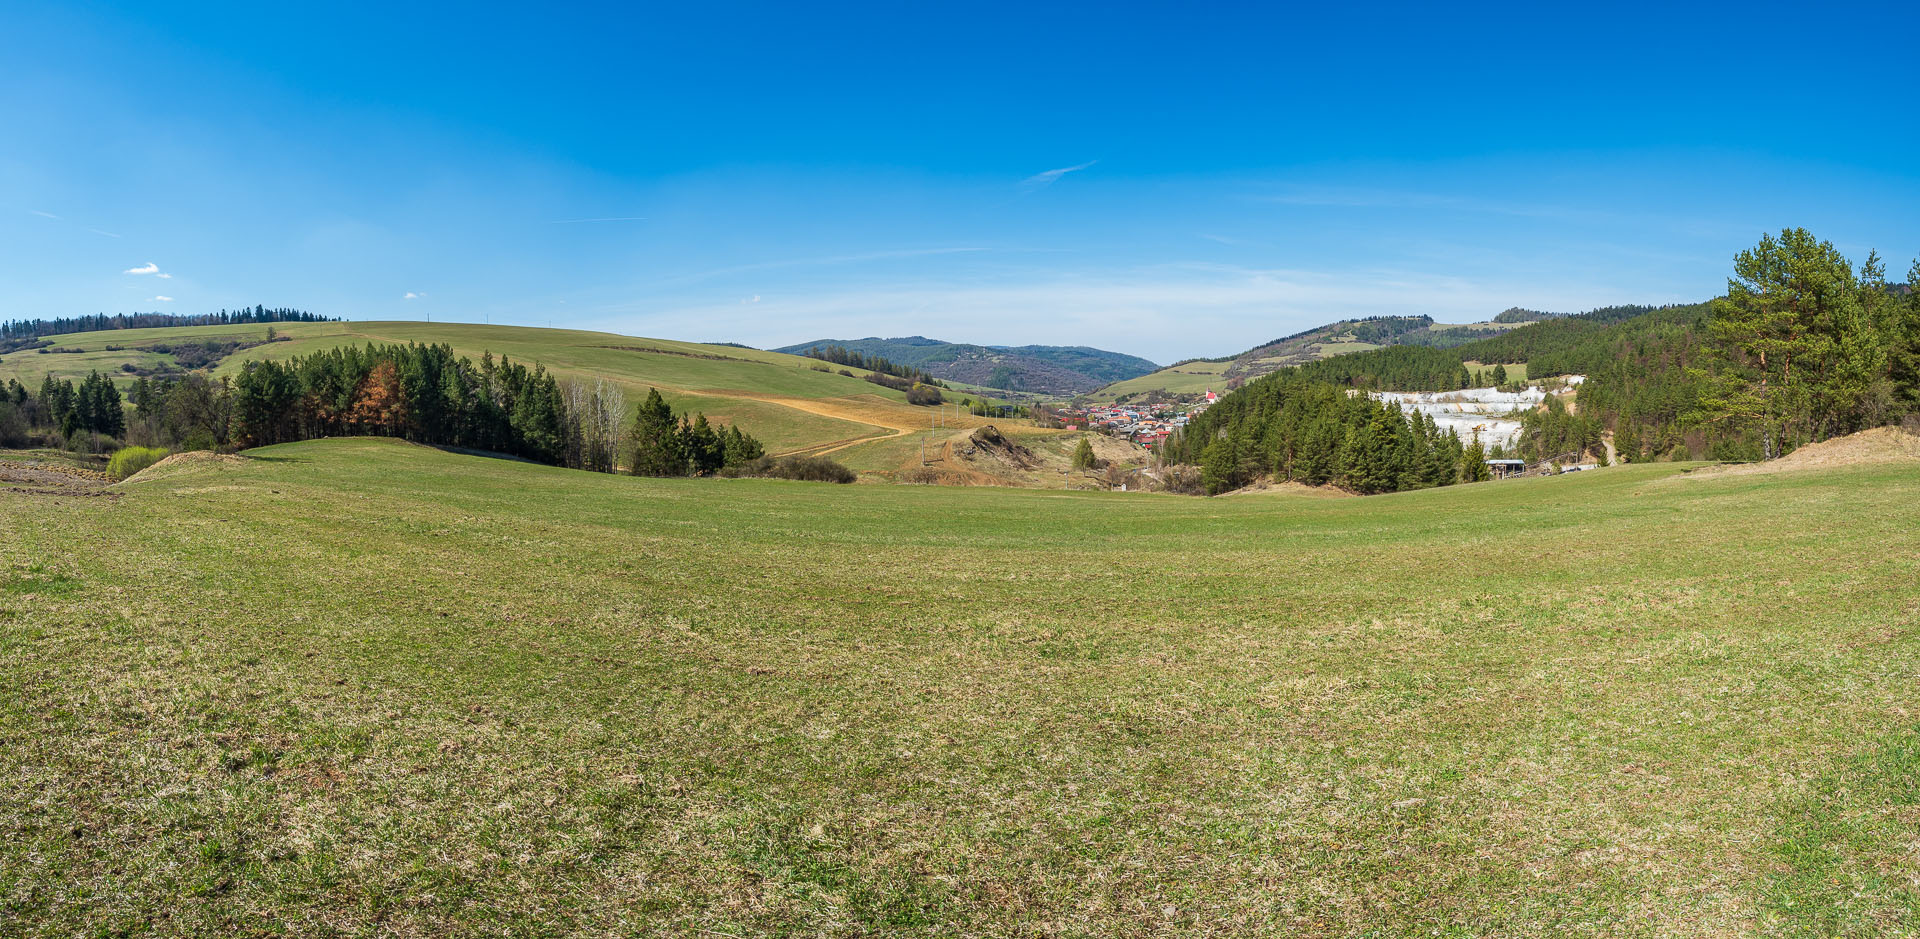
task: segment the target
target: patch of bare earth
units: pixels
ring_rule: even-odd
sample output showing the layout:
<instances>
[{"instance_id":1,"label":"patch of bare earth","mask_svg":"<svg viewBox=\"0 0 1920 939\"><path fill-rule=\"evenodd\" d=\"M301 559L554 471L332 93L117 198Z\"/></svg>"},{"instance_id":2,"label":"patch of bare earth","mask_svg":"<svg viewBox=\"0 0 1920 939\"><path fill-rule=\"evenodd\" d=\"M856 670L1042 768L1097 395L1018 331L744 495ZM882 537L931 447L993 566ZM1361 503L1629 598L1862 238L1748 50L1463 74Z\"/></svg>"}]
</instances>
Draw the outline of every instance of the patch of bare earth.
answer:
<instances>
[{"instance_id":1,"label":"patch of bare earth","mask_svg":"<svg viewBox=\"0 0 1920 939\"><path fill-rule=\"evenodd\" d=\"M0 486L7 492L32 495L75 496L114 496L106 489L113 481L105 473L53 462L36 461L0 460Z\"/></svg>"},{"instance_id":2,"label":"patch of bare earth","mask_svg":"<svg viewBox=\"0 0 1920 939\"><path fill-rule=\"evenodd\" d=\"M1668 479L1677 479L1767 474L1807 470L1829 469L1846 466L1920 461L1920 437L1896 427L1881 427L1863 431L1847 436L1804 446L1779 459L1765 462L1711 467Z\"/></svg>"}]
</instances>

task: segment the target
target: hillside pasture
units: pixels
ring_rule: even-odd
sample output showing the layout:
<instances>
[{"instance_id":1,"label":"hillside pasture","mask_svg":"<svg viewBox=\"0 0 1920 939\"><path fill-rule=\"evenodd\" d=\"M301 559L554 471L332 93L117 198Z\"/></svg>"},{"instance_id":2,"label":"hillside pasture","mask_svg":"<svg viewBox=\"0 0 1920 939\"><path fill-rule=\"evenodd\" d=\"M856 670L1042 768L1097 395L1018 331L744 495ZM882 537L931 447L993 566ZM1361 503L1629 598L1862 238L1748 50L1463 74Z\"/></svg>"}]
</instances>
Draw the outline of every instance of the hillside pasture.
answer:
<instances>
[{"instance_id":1,"label":"hillside pasture","mask_svg":"<svg viewBox=\"0 0 1920 939\"><path fill-rule=\"evenodd\" d=\"M1659 464L1366 498L1202 498L1004 489L840 486L756 480L642 480L462 456L390 440L344 439L287 444L236 457L178 456L93 499L0 490L0 909L12 935L1299 935L1901 935L1920 923L1911 846L1920 565L1920 474L1909 461L1661 484L1694 464Z\"/></svg>"},{"instance_id":2,"label":"hillside pasture","mask_svg":"<svg viewBox=\"0 0 1920 939\"><path fill-rule=\"evenodd\" d=\"M1233 364L1229 362L1196 361L1169 367L1147 375L1111 384L1089 396L1101 400L1110 400L1123 395L1151 391L1161 391L1173 394L1199 394L1211 388L1217 391L1225 391L1225 372Z\"/></svg>"}]
</instances>

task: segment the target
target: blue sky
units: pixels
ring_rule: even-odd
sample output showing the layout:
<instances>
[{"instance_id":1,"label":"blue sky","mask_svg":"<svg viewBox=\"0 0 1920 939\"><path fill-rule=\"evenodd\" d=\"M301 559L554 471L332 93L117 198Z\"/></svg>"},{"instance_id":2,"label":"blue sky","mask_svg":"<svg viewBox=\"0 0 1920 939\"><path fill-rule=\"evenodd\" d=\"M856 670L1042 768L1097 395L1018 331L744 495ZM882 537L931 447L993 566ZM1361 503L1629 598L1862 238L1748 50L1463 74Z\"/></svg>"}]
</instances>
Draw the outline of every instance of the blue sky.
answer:
<instances>
[{"instance_id":1,"label":"blue sky","mask_svg":"<svg viewBox=\"0 0 1920 939\"><path fill-rule=\"evenodd\" d=\"M826 337L922 334L976 343L1086 343L1161 360L1225 353L1345 315L1422 313L1464 323L1515 305L1554 310L1703 299L1723 289L1732 254L1781 226L1804 225L1857 258L1876 247L1900 274L1920 249L1920 17L1911 6L1681 6L1289 9L1282 5L597 5L12 4L0 9L0 317L284 304L356 319L405 318L564 326L766 346Z\"/></svg>"}]
</instances>

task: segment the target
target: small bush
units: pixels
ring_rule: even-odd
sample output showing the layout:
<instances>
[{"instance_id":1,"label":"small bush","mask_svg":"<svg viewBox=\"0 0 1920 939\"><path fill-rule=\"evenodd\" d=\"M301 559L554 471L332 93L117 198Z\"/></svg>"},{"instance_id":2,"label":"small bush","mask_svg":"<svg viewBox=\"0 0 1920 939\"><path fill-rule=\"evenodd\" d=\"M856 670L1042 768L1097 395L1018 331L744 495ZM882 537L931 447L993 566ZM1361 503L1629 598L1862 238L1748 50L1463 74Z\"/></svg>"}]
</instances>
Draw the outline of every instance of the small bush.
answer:
<instances>
[{"instance_id":1,"label":"small bush","mask_svg":"<svg viewBox=\"0 0 1920 939\"><path fill-rule=\"evenodd\" d=\"M1162 475L1161 486L1163 491L1180 494L1195 495L1206 494L1207 490L1201 471L1198 467L1182 464L1166 468Z\"/></svg>"},{"instance_id":2,"label":"small bush","mask_svg":"<svg viewBox=\"0 0 1920 939\"><path fill-rule=\"evenodd\" d=\"M943 395L939 389L929 385L916 383L907 390L907 402L912 405L929 406L943 403Z\"/></svg>"},{"instance_id":3,"label":"small bush","mask_svg":"<svg viewBox=\"0 0 1920 939\"><path fill-rule=\"evenodd\" d=\"M752 461L723 469L719 475L730 478L749 477L772 478L845 484L856 482L857 474L843 465L823 457L790 456L777 458L764 456Z\"/></svg>"},{"instance_id":4,"label":"small bush","mask_svg":"<svg viewBox=\"0 0 1920 939\"><path fill-rule=\"evenodd\" d=\"M118 479L125 479L152 465L168 455L169 451L163 448L138 446L129 446L116 451L109 460L108 474Z\"/></svg>"}]
</instances>

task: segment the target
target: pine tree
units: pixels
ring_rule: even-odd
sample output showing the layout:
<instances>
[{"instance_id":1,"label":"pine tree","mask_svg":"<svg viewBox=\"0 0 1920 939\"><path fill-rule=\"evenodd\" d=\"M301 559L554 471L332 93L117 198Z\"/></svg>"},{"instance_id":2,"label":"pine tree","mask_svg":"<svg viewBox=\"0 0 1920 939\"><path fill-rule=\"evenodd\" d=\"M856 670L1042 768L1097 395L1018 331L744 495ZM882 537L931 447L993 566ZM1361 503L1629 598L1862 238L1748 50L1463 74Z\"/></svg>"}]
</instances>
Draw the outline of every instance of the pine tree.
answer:
<instances>
[{"instance_id":1,"label":"pine tree","mask_svg":"<svg viewBox=\"0 0 1920 939\"><path fill-rule=\"evenodd\" d=\"M1234 477L1237 459L1232 441L1223 436L1209 444L1205 450L1202 461L1202 480L1208 495L1216 495L1234 488L1236 481Z\"/></svg>"},{"instance_id":2,"label":"pine tree","mask_svg":"<svg viewBox=\"0 0 1920 939\"><path fill-rule=\"evenodd\" d=\"M1851 330L1857 319L1856 279L1845 258L1829 242L1820 242L1804 229L1787 229L1778 238L1765 234L1757 247L1737 254L1727 295L1713 302L1707 328L1719 344L1718 368L1701 373L1709 388L1702 394L1694 420L1712 425L1755 426L1761 434L1763 459L1773 459L1809 434L1820 391L1820 362L1834 353L1836 323L1842 333Z\"/></svg>"},{"instance_id":3,"label":"pine tree","mask_svg":"<svg viewBox=\"0 0 1920 939\"><path fill-rule=\"evenodd\" d=\"M1894 390L1895 407L1907 414L1920 414L1920 259L1915 259L1907 276L1908 290L1904 304L1894 311L1894 325L1889 331L1889 377Z\"/></svg>"},{"instance_id":4,"label":"pine tree","mask_svg":"<svg viewBox=\"0 0 1920 939\"><path fill-rule=\"evenodd\" d=\"M676 424L670 407L655 388L650 388L647 398L640 406L630 438L629 470L633 475L661 477L686 475L687 462L680 450Z\"/></svg>"},{"instance_id":5,"label":"pine tree","mask_svg":"<svg viewBox=\"0 0 1920 939\"><path fill-rule=\"evenodd\" d=\"M708 475L718 471L725 465L723 442L703 413L698 415L690 422L683 421L681 429L681 449L687 456L691 472L695 475Z\"/></svg>"},{"instance_id":6,"label":"pine tree","mask_svg":"<svg viewBox=\"0 0 1920 939\"><path fill-rule=\"evenodd\" d=\"M1481 482L1491 479L1491 471L1487 461L1486 451L1476 435L1470 445L1466 446L1462 465L1461 476L1463 482Z\"/></svg>"},{"instance_id":7,"label":"pine tree","mask_svg":"<svg viewBox=\"0 0 1920 939\"><path fill-rule=\"evenodd\" d=\"M119 438L125 434L125 412L121 396L110 377L94 371L89 377L95 384L91 408L91 421L95 432L110 438Z\"/></svg>"}]
</instances>

